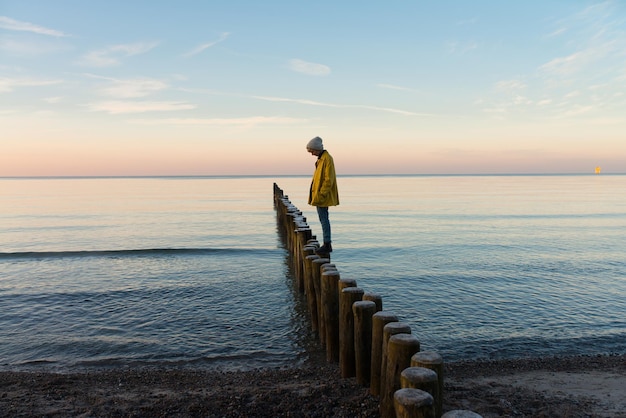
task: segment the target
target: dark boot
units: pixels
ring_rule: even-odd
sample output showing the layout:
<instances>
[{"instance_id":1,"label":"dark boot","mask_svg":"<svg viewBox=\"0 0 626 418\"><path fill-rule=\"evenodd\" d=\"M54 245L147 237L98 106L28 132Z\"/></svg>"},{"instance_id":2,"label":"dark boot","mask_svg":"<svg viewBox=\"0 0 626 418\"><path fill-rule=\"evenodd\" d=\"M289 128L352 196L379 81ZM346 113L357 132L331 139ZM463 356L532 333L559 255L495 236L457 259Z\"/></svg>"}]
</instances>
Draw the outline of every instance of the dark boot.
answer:
<instances>
[{"instance_id":1,"label":"dark boot","mask_svg":"<svg viewBox=\"0 0 626 418\"><path fill-rule=\"evenodd\" d=\"M326 254L326 255L332 252L332 246L330 242L326 243L325 243L319 248L315 251L316 254L321 255Z\"/></svg>"}]
</instances>

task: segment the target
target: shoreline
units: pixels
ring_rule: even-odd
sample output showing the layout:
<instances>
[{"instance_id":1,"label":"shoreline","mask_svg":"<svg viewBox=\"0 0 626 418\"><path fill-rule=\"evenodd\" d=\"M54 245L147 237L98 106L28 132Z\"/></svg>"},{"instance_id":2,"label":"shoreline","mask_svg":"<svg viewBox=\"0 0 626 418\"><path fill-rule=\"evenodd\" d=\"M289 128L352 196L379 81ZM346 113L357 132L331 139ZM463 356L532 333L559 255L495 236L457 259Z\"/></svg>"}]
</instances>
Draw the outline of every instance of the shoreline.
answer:
<instances>
[{"instance_id":1,"label":"shoreline","mask_svg":"<svg viewBox=\"0 0 626 418\"><path fill-rule=\"evenodd\" d=\"M303 365L294 368L260 369L245 371L184 370L149 368L136 369L128 368L67 373L6 371L0 372L0 415L18 417L44 416L51 417L81 416L188 417L378 417L378 399L370 395L368 389L357 385L354 378L341 378L337 363L327 363L322 349L315 349ZM626 417L626 354L613 355L531 358L527 359L462 361L445 364L444 411L455 409L469 409L486 417Z\"/></svg>"}]
</instances>

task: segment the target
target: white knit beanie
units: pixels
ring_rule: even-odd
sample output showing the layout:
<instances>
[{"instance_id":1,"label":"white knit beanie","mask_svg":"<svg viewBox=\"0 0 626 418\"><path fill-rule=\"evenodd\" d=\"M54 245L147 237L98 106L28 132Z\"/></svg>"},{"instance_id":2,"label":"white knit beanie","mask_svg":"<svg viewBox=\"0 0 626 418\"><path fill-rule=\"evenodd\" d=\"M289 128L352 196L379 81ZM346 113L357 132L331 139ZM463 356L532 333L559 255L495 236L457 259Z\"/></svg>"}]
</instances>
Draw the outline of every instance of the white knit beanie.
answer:
<instances>
[{"instance_id":1,"label":"white knit beanie","mask_svg":"<svg viewBox=\"0 0 626 418\"><path fill-rule=\"evenodd\" d=\"M321 138L316 136L316 137L312 139L307 143L306 147L307 149L316 150L320 150L320 151L324 149L323 145L322 140Z\"/></svg>"}]
</instances>

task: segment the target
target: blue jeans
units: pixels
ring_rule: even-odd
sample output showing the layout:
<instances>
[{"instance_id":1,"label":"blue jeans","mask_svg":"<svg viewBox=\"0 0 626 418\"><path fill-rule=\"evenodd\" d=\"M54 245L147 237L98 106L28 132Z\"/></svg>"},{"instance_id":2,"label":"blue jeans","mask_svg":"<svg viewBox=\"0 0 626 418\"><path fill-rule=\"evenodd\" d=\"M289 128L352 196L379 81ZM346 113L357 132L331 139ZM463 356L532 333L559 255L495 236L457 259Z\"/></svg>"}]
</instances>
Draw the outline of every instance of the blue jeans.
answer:
<instances>
[{"instance_id":1,"label":"blue jeans","mask_svg":"<svg viewBox=\"0 0 626 418\"><path fill-rule=\"evenodd\" d=\"M323 237L323 243L331 243L331 228L329 218L329 212L328 207L319 207L318 205L317 210L320 222L322 227Z\"/></svg>"}]
</instances>

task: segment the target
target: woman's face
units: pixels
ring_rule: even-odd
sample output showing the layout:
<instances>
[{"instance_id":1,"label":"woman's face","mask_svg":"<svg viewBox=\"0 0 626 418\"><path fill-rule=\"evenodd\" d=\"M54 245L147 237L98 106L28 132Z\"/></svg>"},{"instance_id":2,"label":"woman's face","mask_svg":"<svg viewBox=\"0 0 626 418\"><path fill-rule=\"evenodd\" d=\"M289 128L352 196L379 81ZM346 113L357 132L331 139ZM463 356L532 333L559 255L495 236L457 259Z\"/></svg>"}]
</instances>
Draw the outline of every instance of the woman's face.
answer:
<instances>
[{"instance_id":1,"label":"woman's face","mask_svg":"<svg viewBox=\"0 0 626 418\"><path fill-rule=\"evenodd\" d=\"M320 155L322 151L320 150L311 149L307 149L308 152L315 156L319 156Z\"/></svg>"}]
</instances>

